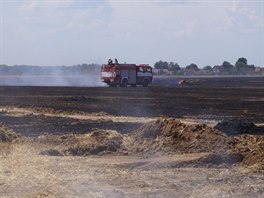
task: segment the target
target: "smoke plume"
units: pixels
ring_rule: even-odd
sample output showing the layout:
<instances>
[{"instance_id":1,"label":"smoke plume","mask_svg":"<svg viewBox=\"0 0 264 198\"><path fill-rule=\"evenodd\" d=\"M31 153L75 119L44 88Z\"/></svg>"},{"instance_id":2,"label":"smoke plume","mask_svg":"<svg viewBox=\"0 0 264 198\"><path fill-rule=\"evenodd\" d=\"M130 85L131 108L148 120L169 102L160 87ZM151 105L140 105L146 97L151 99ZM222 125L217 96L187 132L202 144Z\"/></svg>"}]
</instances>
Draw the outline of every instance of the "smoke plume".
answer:
<instances>
[{"instance_id":1,"label":"smoke plume","mask_svg":"<svg viewBox=\"0 0 264 198\"><path fill-rule=\"evenodd\" d=\"M68 67L62 66L47 67L29 66L8 66L0 65L0 86L54 86L85 87L89 87L106 86L101 82L100 75L100 66L95 64L89 65L84 64L82 65L72 66Z\"/></svg>"}]
</instances>

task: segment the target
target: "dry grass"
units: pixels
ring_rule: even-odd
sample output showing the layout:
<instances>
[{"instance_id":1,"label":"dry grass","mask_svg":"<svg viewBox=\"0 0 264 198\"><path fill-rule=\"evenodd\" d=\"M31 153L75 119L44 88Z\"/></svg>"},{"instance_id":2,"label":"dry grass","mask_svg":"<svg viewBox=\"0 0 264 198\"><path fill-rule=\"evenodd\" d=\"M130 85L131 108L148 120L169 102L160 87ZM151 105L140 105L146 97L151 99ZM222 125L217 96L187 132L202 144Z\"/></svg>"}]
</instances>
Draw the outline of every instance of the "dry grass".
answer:
<instances>
[{"instance_id":1,"label":"dry grass","mask_svg":"<svg viewBox=\"0 0 264 198\"><path fill-rule=\"evenodd\" d=\"M51 163L47 157L39 156L37 152L40 152L33 147L23 144L14 144L12 145L2 145L1 150L5 152L0 155L0 175L1 191L0 196L8 195L8 197L57 197L59 190L56 186L57 181L58 183L58 178L50 172L50 167Z\"/></svg>"},{"instance_id":2,"label":"dry grass","mask_svg":"<svg viewBox=\"0 0 264 198\"><path fill-rule=\"evenodd\" d=\"M213 168L185 166L183 162L193 161L208 154L187 154L157 157L144 159L134 156L110 156L92 157L62 156L58 157L41 155L37 154L44 149L42 145L32 144L17 143L10 145L1 145L1 151L5 149L11 152L2 152L0 156L0 197L96 197L192 197L260 197L264 194L263 187L264 176L250 172L241 171L236 167L223 168L219 167Z\"/></svg>"}]
</instances>

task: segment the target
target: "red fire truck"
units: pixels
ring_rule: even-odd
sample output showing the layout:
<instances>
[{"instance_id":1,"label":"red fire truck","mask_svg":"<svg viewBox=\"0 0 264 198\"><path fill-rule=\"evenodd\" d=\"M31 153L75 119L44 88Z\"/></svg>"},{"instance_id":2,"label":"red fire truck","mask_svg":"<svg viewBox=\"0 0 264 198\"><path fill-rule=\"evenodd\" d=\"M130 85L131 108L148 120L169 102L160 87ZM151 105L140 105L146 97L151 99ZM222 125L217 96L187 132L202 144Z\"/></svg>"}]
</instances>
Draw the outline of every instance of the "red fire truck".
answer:
<instances>
[{"instance_id":1,"label":"red fire truck","mask_svg":"<svg viewBox=\"0 0 264 198\"><path fill-rule=\"evenodd\" d=\"M152 83L153 76L152 69L153 68L146 64L135 65L137 64L119 64L115 58L115 62L114 64L110 58L107 65L102 65L101 70L101 80L110 86L114 87L118 85L124 87L130 85L135 87L137 85L141 85L145 87Z\"/></svg>"}]
</instances>

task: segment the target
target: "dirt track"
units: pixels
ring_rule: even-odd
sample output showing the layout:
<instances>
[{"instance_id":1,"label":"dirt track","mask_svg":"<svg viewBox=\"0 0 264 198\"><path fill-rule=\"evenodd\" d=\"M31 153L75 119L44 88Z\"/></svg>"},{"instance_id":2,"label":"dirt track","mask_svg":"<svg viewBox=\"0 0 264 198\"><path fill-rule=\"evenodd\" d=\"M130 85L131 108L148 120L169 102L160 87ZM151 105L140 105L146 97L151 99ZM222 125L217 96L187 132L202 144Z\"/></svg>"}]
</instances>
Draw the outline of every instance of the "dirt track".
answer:
<instances>
[{"instance_id":1,"label":"dirt track","mask_svg":"<svg viewBox=\"0 0 264 198\"><path fill-rule=\"evenodd\" d=\"M64 197L68 196L89 197L262 197L264 193L264 177L262 173L254 171L261 168L249 163L263 158L262 151L264 115L264 78L219 78L187 79L192 83L179 87L174 79L166 78L157 80L152 87L144 88L140 87L116 88L101 87L95 88L47 87L0 87L0 122L3 126L0 131L8 131L8 138L13 142L0 143L0 196L45 197ZM234 127L231 134L222 134L211 128L221 121L227 119L238 119L243 123L253 122L256 126L250 125L241 137L238 131L240 128ZM232 152L240 152L243 156L243 161L238 160L233 162ZM218 129L232 128L227 123ZM175 117L175 121L168 121L167 117ZM16 139L13 131L20 135ZM255 152L255 159L250 155ZM227 159L222 158L223 154Z\"/></svg>"}]
</instances>

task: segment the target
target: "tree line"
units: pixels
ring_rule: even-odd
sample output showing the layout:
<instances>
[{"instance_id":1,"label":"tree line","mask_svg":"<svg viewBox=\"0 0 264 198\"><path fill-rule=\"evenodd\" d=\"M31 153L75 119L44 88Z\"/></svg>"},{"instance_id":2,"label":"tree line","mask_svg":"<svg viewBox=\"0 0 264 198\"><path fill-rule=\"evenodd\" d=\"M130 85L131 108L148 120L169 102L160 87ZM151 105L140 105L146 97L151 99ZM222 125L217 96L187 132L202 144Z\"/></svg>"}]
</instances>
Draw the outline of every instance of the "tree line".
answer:
<instances>
[{"instance_id":1,"label":"tree line","mask_svg":"<svg viewBox=\"0 0 264 198\"><path fill-rule=\"evenodd\" d=\"M200 69L194 62L182 68L178 63L173 62L169 62L160 60L154 64L154 69L158 70L157 74L163 75L164 74L174 75L178 75L215 74L235 75L238 74L247 74L255 72L256 66L248 64L247 58L241 57L236 62L234 65L227 61L224 61L221 65L217 65L213 66L207 65ZM85 74L100 74L100 64L77 64L79 65L67 66L41 66L19 65L10 66L4 65L0 65L0 75L21 75L25 74L32 75L53 75L51 74L61 75L66 74L64 75ZM261 68L259 72L261 74ZM253 74L258 74L257 72Z\"/></svg>"},{"instance_id":2,"label":"tree line","mask_svg":"<svg viewBox=\"0 0 264 198\"><path fill-rule=\"evenodd\" d=\"M182 71L190 71L197 72L202 70L205 73L211 73L219 71L221 74L221 72L227 74L245 74L251 70L255 70L255 65L252 65L248 64L247 59L243 57L239 58L238 59L234 65L227 61L225 61L220 65L216 65L213 67L209 65L205 66L201 69L194 63L192 63L184 67L180 67L178 63L163 61L159 61L154 64L154 68L159 70L159 74L163 74L165 70L170 71L172 75L173 74L181 74Z\"/></svg>"}]
</instances>

